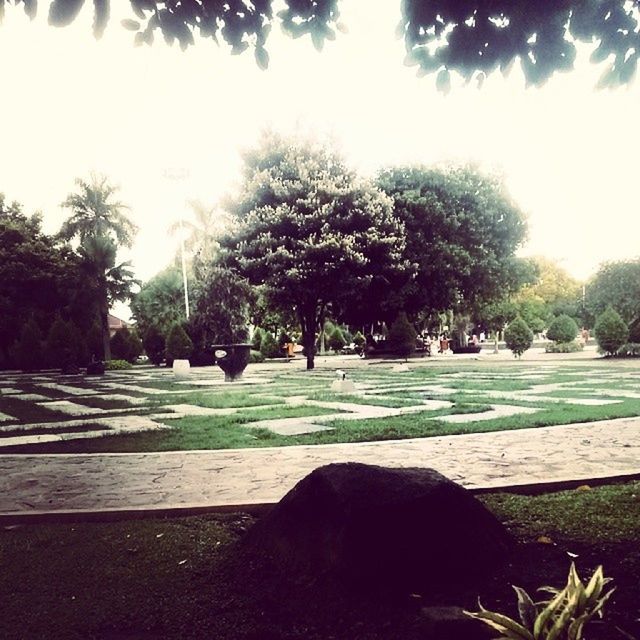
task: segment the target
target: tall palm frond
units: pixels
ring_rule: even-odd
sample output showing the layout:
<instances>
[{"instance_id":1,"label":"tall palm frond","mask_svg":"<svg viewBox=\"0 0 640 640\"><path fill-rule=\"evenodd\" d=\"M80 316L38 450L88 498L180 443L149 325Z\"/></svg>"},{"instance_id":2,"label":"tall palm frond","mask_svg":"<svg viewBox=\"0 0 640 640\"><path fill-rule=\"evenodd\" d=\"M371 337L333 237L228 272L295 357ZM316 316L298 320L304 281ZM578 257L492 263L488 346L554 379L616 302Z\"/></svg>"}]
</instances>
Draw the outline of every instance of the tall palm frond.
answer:
<instances>
[{"instance_id":1,"label":"tall palm frond","mask_svg":"<svg viewBox=\"0 0 640 640\"><path fill-rule=\"evenodd\" d=\"M199 255L201 259L208 260L212 259L218 247L218 239L228 224L228 215L216 205L208 207L199 201L191 200L189 204L195 215L195 221L185 219L179 220L171 224L168 229L170 234L175 235L182 230L185 234L185 249L194 255Z\"/></svg>"},{"instance_id":2,"label":"tall palm frond","mask_svg":"<svg viewBox=\"0 0 640 640\"><path fill-rule=\"evenodd\" d=\"M71 215L63 224L58 235L61 239L68 240L78 237L82 244L88 236L100 236L111 237L120 245L130 247L138 227L129 218L125 210L129 208L120 201L112 199L118 189L110 184L105 176L97 174L92 174L89 182L79 178L75 181L79 192L70 194L61 205L71 210Z\"/></svg>"}]
</instances>

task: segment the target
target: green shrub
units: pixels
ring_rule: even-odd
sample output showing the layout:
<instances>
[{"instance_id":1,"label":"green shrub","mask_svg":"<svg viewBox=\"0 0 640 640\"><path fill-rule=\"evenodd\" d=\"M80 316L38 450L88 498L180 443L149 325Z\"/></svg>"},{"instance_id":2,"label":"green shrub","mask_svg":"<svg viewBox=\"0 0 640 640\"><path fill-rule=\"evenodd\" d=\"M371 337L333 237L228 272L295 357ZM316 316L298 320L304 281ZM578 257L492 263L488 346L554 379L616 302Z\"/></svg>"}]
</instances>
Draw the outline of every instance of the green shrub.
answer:
<instances>
[{"instance_id":1,"label":"green shrub","mask_svg":"<svg viewBox=\"0 0 640 640\"><path fill-rule=\"evenodd\" d=\"M523 353L530 348L533 342L533 333L529 327L521 317L517 316L505 329L504 335L506 346L511 350L515 357L520 358Z\"/></svg>"},{"instance_id":2,"label":"green shrub","mask_svg":"<svg viewBox=\"0 0 640 640\"><path fill-rule=\"evenodd\" d=\"M138 336L127 328L117 330L111 340L111 352L112 358L124 360L133 363L142 354L143 346Z\"/></svg>"},{"instance_id":3,"label":"green shrub","mask_svg":"<svg viewBox=\"0 0 640 640\"><path fill-rule=\"evenodd\" d=\"M583 345L575 340L571 342L556 342L546 345L545 350L546 353L572 353L584 350L583 349Z\"/></svg>"},{"instance_id":4,"label":"green shrub","mask_svg":"<svg viewBox=\"0 0 640 640\"><path fill-rule=\"evenodd\" d=\"M569 315L564 314L555 318L549 327L547 333L547 338L557 343L571 343L576 337L578 333L578 327L574 320Z\"/></svg>"},{"instance_id":5,"label":"green shrub","mask_svg":"<svg viewBox=\"0 0 640 640\"><path fill-rule=\"evenodd\" d=\"M517 640L582 640L584 626L594 617L602 618L604 605L615 589L610 589L605 592L604 587L612 580L603 576L602 566L598 567L586 585L581 581L572 562L566 586L561 590L545 587L538 589L550 594L551 598L535 603L524 589L514 586L518 601L519 622L499 613L490 611L480 606L480 612L464 612L469 616L481 621L500 634L500 638Z\"/></svg>"},{"instance_id":6,"label":"green shrub","mask_svg":"<svg viewBox=\"0 0 640 640\"><path fill-rule=\"evenodd\" d=\"M251 349L249 362L252 363L259 363L264 362L265 359L261 352L253 349Z\"/></svg>"},{"instance_id":7,"label":"green shrub","mask_svg":"<svg viewBox=\"0 0 640 640\"><path fill-rule=\"evenodd\" d=\"M150 362L155 365L159 365L163 362L165 355L165 338L156 326L150 326L144 336L143 343L144 350L149 359Z\"/></svg>"},{"instance_id":8,"label":"green shrub","mask_svg":"<svg viewBox=\"0 0 640 640\"><path fill-rule=\"evenodd\" d=\"M252 337L251 348L254 351L261 351L261 344L264 334L263 330L259 327L255 327L254 332Z\"/></svg>"},{"instance_id":9,"label":"green shrub","mask_svg":"<svg viewBox=\"0 0 640 640\"><path fill-rule=\"evenodd\" d=\"M119 359L114 359L105 363L105 370L124 370L131 369L133 365L129 362L125 360Z\"/></svg>"},{"instance_id":10,"label":"green shrub","mask_svg":"<svg viewBox=\"0 0 640 640\"><path fill-rule=\"evenodd\" d=\"M600 351L608 355L615 355L622 345L627 342L629 332L627 326L619 314L610 306L596 319L595 330L595 335Z\"/></svg>"},{"instance_id":11,"label":"green shrub","mask_svg":"<svg viewBox=\"0 0 640 640\"><path fill-rule=\"evenodd\" d=\"M13 359L16 365L23 371L32 371L44 365L44 356L42 346L42 335L38 326L32 317L22 328L21 335L13 350Z\"/></svg>"},{"instance_id":12,"label":"green shrub","mask_svg":"<svg viewBox=\"0 0 640 640\"><path fill-rule=\"evenodd\" d=\"M634 342L626 343L620 347L617 353L618 356L627 357L636 357L640 356L640 343Z\"/></svg>"},{"instance_id":13,"label":"green shrub","mask_svg":"<svg viewBox=\"0 0 640 640\"><path fill-rule=\"evenodd\" d=\"M363 334L359 331L353 336L353 343L359 348L363 348L366 343L366 339Z\"/></svg>"},{"instance_id":14,"label":"green shrub","mask_svg":"<svg viewBox=\"0 0 640 640\"><path fill-rule=\"evenodd\" d=\"M170 331L166 343L166 358L172 362L177 359L188 359L193 350L193 343L182 326L181 324L175 324Z\"/></svg>"},{"instance_id":15,"label":"green shrub","mask_svg":"<svg viewBox=\"0 0 640 640\"><path fill-rule=\"evenodd\" d=\"M50 366L61 369L64 371L71 371L79 365L80 348L78 332L71 322L65 322L59 315L54 321L50 328L47 338L46 345L46 353L48 362Z\"/></svg>"},{"instance_id":16,"label":"green shrub","mask_svg":"<svg viewBox=\"0 0 640 640\"><path fill-rule=\"evenodd\" d=\"M397 316L388 333L387 343L391 351L398 356L406 358L415 350L417 334L404 312L400 312Z\"/></svg>"},{"instance_id":17,"label":"green shrub","mask_svg":"<svg viewBox=\"0 0 640 640\"><path fill-rule=\"evenodd\" d=\"M262 338L260 351L264 358L275 358L279 357L284 356L284 351L280 349L276 341L273 336L270 332L265 332Z\"/></svg>"},{"instance_id":18,"label":"green shrub","mask_svg":"<svg viewBox=\"0 0 640 640\"><path fill-rule=\"evenodd\" d=\"M336 327L328 338L327 344L332 351L337 352L342 350L346 344L346 340L340 327Z\"/></svg>"},{"instance_id":19,"label":"green shrub","mask_svg":"<svg viewBox=\"0 0 640 640\"><path fill-rule=\"evenodd\" d=\"M86 337L86 341L90 357L92 357L99 361L104 360L104 346L102 328L100 321L96 320L87 333Z\"/></svg>"}]
</instances>

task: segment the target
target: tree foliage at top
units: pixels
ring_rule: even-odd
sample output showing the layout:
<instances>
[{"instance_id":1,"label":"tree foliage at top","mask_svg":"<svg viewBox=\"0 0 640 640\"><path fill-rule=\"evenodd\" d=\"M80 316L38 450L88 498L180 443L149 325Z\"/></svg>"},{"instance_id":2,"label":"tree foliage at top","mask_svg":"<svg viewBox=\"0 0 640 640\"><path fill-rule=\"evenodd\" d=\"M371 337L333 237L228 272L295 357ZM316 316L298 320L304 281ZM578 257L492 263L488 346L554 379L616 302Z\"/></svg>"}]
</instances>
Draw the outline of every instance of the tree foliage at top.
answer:
<instances>
[{"instance_id":1,"label":"tree foliage at top","mask_svg":"<svg viewBox=\"0 0 640 640\"><path fill-rule=\"evenodd\" d=\"M442 310L459 306L470 308L483 302L501 298L519 288L528 275L525 264L513 256L526 237L526 220L524 214L511 200L501 182L496 178L484 175L472 167L465 166L440 169L421 167L400 167L383 170L378 177L378 185L394 199L394 214L405 225L407 241L405 256L416 270L395 295L397 307L413 314L423 309Z\"/></svg>"},{"instance_id":2,"label":"tree foliage at top","mask_svg":"<svg viewBox=\"0 0 640 640\"><path fill-rule=\"evenodd\" d=\"M239 196L227 204L235 219L235 228L222 242L229 255L252 284L264 285L266 298L277 308L295 307L303 335L308 368L313 368L313 355L316 331L328 305L350 296L357 290L367 288L375 276L383 278L404 268L403 256L404 242L402 226L393 216L391 200L371 184L358 178L345 164L341 157L328 147L310 140L288 139L274 133L265 133L258 147L245 154L244 179Z\"/></svg>"},{"instance_id":3,"label":"tree foliage at top","mask_svg":"<svg viewBox=\"0 0 640 640\"><path fill-rule=\"evenodd\" d=\"M468 81L475 78L480 84L488 74L498 70L505 74L518 59L528 84L541 85L555 73L573 69L577 42L599 43L592 56L592 62L608 62L598 86L603 87L629 83L636 73L640 44L637 14L639 0L559 0L555 2L541 2L534 0L402 0L397 35L404 38L406 53L405 64L418 66L419 74L437 73L436 85L446 91L450 82L450 72L457 72ZM309 36L317 50L321 50L327 40L335 40L337 31L346 31L347 27L341 23L338 0L286 0L281 10L274 13L273 0L130 0L133 16L121 22L124 27L133 32L135 45L152 44L156 33L162 35L168 44L177 42L183 50L195 43L195 36L225 42L234 54L252 51L258 66L268 68L269 58L265 45L273 24L279 24L282 30L291 37ZM49 23L55 26L65 26L73 22L86 0L51 0L49 4ZM93 30L97 38L103 34L110 17L111 0L93 0L94 12ZM14 4L21 4L28 16L35 17L37 4L34 0L14 0ZM371 2L372 11L376 11L376 3ZM0 1L0 19L4 3Z\"/></svg>"}]
</instances>

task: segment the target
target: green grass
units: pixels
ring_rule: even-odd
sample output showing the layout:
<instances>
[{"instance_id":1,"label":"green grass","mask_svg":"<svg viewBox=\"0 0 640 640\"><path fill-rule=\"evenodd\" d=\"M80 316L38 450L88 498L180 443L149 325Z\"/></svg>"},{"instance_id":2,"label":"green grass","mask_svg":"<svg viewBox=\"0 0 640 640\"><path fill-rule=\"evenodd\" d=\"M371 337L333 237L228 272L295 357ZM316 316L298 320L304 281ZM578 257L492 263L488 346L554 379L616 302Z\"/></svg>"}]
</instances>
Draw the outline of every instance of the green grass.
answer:
<instances>
[{"instance_id":1,"label":"green grass","mask_svg":"<svg viewBox=\"0 0 640 640\"><path fill-rule=\"evenodd\" d=\"M464 391L481 391L485 390L496 391L521 391L530 390L536 381L506 380L495 379L491 380L484 379L475 381L471 380L450 379L443 381L444 386L450 387Z\"/></svg>"},{"instance_id":2,"label":"green grass","mask_svg":"<svg viewBox=\"0 0 640 640\"><path fill-rule=\"evenodd\" d=\"M173 428L165 431L111 436L102 438L53 443L26 445L20 448L20 452L74 453L127 452L221 449L324 444L389 440L440 435L444 432L460 430L465 425L449 425L431 417L451 413L478 412L486 410L487 406L463 404L435 412L419 412L391 418L364 420L336 420L328 423L334 430L294 436L282 436L265 429L242 427L244 423L273 418L324 415L336 411L313 406L291 407L275 407L261 410L245 411L226 416L192 416L165 422Z\"/></svg>"},{"instance_id":3,"label":"green grass","mask_svg":"<svg viewBox=\"0 0 640 640\"><path fill-rule=\"evenodd\" d=\"M139 405L135 405L125 400L114 400L91 396L82 397L81 404L90 407L100 408L106 410L129 409L135 409L141 406Z\"/></svg>"},{"instance_id":4,"label":"green grass","mask_svg":"<svg viewBox=\"0 0 640 640\"><path fill-rule=\"evenodd\" d=\"M254 392L242 391L232 392L234 391L222 392L203 391L201 387L197 392L181 394L173 394L165 396L152 396L149 400L150 406L155 406L169 404L191 404L204 407L213 408L238 408L278 404L284 401L280 398L276 397L262 396Z\"/></svg>"},{"instance_id":5,"label":"green grass","mask_svg":"<svg viewBox=\"0 0 640 640\"><path fill-rule=\"evenodd\" d=\"M81 424L73 426L47 427L26 429L18 425L10 429L0 431L0 449L2 449L2 442L4 438L9 438L13 437L50 434L71 433L93 431L101 431L107 429L106 425L92 424Z\"/></svg>"},{"instance_id":6,"label":"green grass","mask_svg":"<svg viewBox=\"0 0 640 640\"><path fill-rule=\"evenodd\" d=\"M393 408L397 408L419 404L409 399L392 397L368 395L364 396L360 395L355 395L334 393L330 391L322 391L310 394L306 397L310 400L329 402L337 402L379 406Z\"/></svg>"},{"instance_id":7,"label":"green grass","mask_svg":"<svg viewBox=\"0 0 640 640\"><path fill-rule=\"evenodd\" d=\"M232 527L230 518L219 517L92 524L33 526L0 532L0 555L3 567L0 577L3 614L0 618L0 638L25 638L78 639L93 637L111 637L108 632L113 626L141 628L166 623L181 607L196 608L204 614L208 605L198 596L206 587L209 566L214 564L221 549L237 537L242 521Z\"/></svg>"},{"instance_id":8,"label":"green grass","mask_svg":"<svg viewBox=\"0 0 640 640\"><path fill-rule=\"evenodd\" d=\"M242 513L181 518L113 522L36 525L0 529L0 590L2 605L0 637L10 640L33 638L41 640L83 640L87 638L256 638L268 636L259 633L260 626L258 606L249 606L259 585L229 584L223 562L237 539L254 520ZM635 548L640 537L640 482L632 482L579 491L573 490L536 496L487 494L480 499L523 540L534 540L543 533L572 550L576 544L586 549L596 561L604 561L606 575L615 574L617 583L626 582L606 610L607 621L618 597L627 596L632 618L637 607L631 587L639 560L626 556L623 551ZM281 614L269 637L288 637L296 621L291 615ZM286 603L279 603L276 594L272 606L286 613ZM617 556L605 551L625 544ZM304 637L321 637L305 628Z\"/></svg>"},{"instance_id":9,"label":"green grass","mask_svg":"<svg viewBox=\"0 0 640 640\"><path fill-rule=\"evenodd\" d=\"M16 422L29 423L45 422L67 420L68 416L61 412L56 410L49 409L30 401L24 401L12 396L4 396L0 398L0 412L7 414L14 417Z\"/></svg>"},{"instance_id":10,"label":"green grass","mask_svg":"<svg viewBox=\"0 0 640 640\"><path fill-rule=\"evenodd\" d=\"M585 544L596 544L616 542L637 542L640 538L640 482L634 482L597 487L584 491L576 489L534 496L499 493L479 496L482 502L503 522L509 522L511 527L524 539L534 539L544 534L555 540L565 539Z\"/></svg>"},{"instance_id":11,"label":"green grass","mask_svg":"<svg viewBox=\"0 0 640 640\"><path fill-rule=\"evenodd\" d=\"M45 443L24 449L31 451L159 451L183 449L206 449L370 441L460 434L539 427L640 415L640 399L625 399L616 405L588 406L549 402L550 397L599 397L597 384L583 384L585 378L601 378L608 389L617 387L612 375L618 376L622 384L634 384L623 375L634 370L621 366L613 366L597 361L586 365L572 365L549 369L516 363L498 368L479 363L416 367L408 374L396 374L382 367L360 367L347 371L352 380L380 386L394 384L436 384L455 389L453 393L444 395L389 389L384 394L368 396L335 394L328 389L335 372L325 369L306 373L290 370L269 372L272 383L252 386L194 387L179 386L168 374L164 380L134 382L181 393L162 393L148 397L148 406L130 408L130 412L141 415L157 412L166 404L190 404L214 408L240 408L239 412L230 416L187 417L166 422L173 428L164 432L136 434L65 443ZM414 405L428 398L453 401L456 405L450 409L419 412L397 417L360 420L336 420L331 424L333 431L297 436L279 436L269 431L243 428L245 422L287 417L299 417L332 413L331 409L285 406L283 400L294 395L305 395L310 399L391 407ZM515 404L540 409L536 413L460 424L449 424L437 419L441 416L453 413L470 413L488 410L488 404ZM9 403L4 411L24 422L67 420L73 417L9 397L2 397L0 403ZM559 383L581 384L579 392L561 390L541 395L538 401L488 397L484 390L527 393L531 385ZM88 405L112 410L129 406L124 402L91 397L81 400ZM544 378L529 380L514 376L528 370L544 372ZM452 377L447 374L464 372L464 377Z\"/></svg>"}]
</instances>

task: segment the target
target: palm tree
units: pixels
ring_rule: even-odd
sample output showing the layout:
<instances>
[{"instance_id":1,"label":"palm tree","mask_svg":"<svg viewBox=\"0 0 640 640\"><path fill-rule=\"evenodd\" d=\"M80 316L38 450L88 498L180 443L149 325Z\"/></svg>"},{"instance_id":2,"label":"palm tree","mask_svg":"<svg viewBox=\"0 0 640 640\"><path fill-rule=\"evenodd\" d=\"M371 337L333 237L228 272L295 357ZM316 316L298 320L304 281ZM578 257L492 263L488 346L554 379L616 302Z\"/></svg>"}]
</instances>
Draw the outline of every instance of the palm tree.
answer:
<instances>
[{"instance_id":1,"label":"palm tree","mask_svg":"<svg viewBox=\"0 0 640 640\"><path fill-rule=\"evenodd\" d=\"M79 239L81 243L89 236L111 237L119 245L130 247L138 228L129 218L124 211L128 207L119 201L111 200L118 188L109 184L107 178L98 174L91 174L90 182L80 179L75 180L79 193L71 193L61 205L72 211L71 217L64 222L58 235L64 240Z\"/></svg>"},{"instance_id":2,"label":"palm tree","mask_svg":"<svg viewBox=\"0 0 640 640\"><path fill-rule=\"evenodd\" d=\"M71 215L63 224L58 235L61 239L69 241L77 238L79 242L78 252L83 259L83 266L93 284L93 292L102 330L105 358L110 361L110 350L108 320L109 307L114 301L125 300L130 297L132 286L136 283L129 262L116 264L118 245L131 246L137 228L124 211L127 207L122 202L112 200L117 188L108 183L107 177L92 173L90 183L80 179L76 180L79 192L70 194L61 206L71 209Z\"/></svg>"},{"instance_id":3,"label":"palm tree","mask_svg":"<svg viewBox=\"0 0 640 640\"><path fill-rule=\"evenodd\" d=\"M102 236L87 236L78 248L78 252L83 260L82 264L93 285L94 298L97 302L97 310L99 317L102 335L105 360L111 359L108 319L109 310L112 304L117 301L123 301L130 298L132 287L140 282L134 278L130 261L116 264L117 247L111 238Z\"/></svg>"},{"instance_id":4,"label":"palm tree","mask_svg":"<svg viewBox=\"0 0 640 640\"><path fill-rule=\"evenodd\" d=\"M201 263L210 262L213 258L218 247L217 241L225 227L228 220L228 215L220 210L217 206L208 207L199 201L192 200L188 202L195 215L195 221L183 219L175 222L169 227L169 233L174 234L180 232L185 233L184 245L186 250L198 258Z\"/></svg>"}]
</instances>

